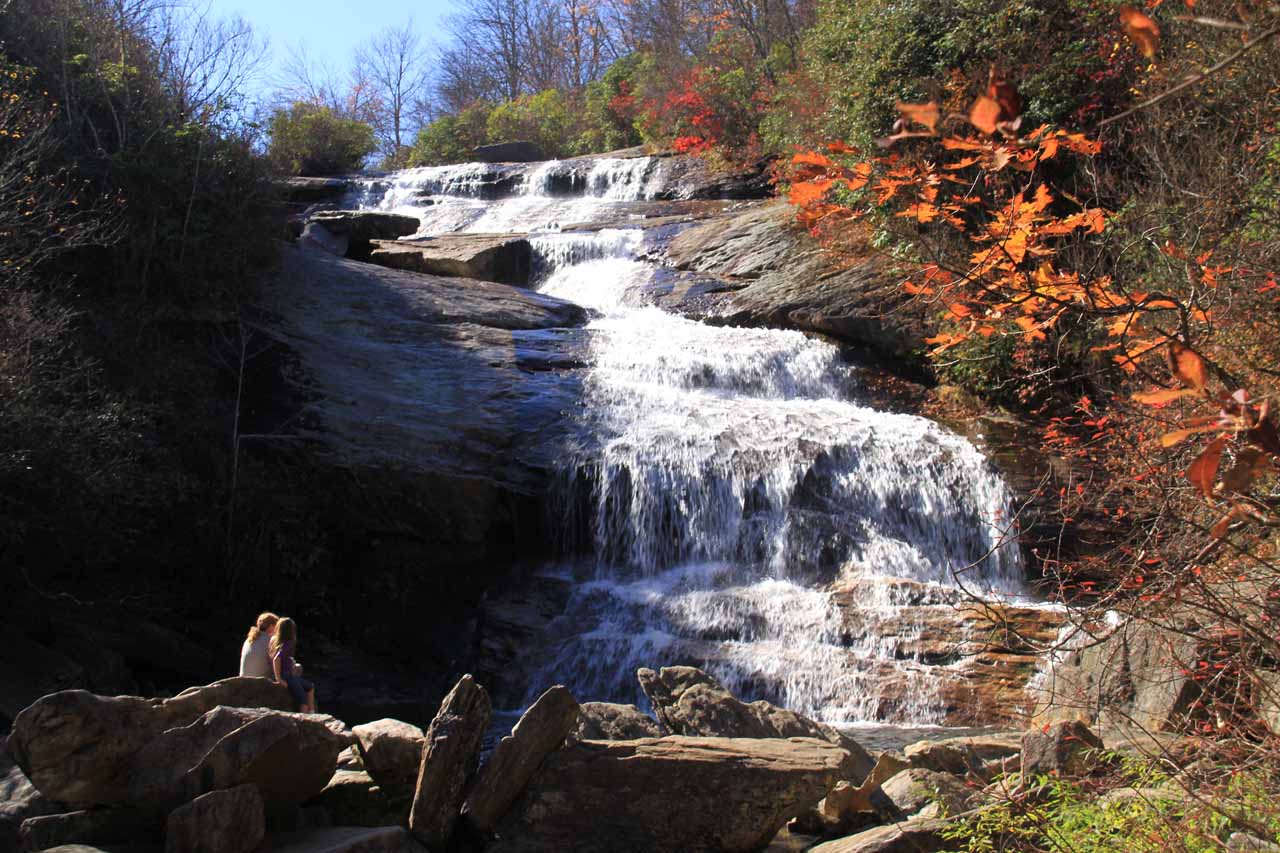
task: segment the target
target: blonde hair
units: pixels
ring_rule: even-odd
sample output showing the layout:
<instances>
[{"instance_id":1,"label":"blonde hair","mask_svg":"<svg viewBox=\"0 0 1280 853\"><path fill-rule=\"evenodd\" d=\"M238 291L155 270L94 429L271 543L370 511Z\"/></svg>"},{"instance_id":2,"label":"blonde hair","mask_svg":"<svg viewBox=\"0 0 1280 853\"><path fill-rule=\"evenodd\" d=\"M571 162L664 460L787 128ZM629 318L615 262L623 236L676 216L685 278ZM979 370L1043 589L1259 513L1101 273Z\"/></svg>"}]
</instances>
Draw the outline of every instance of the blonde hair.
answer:
<instances>
[{"instance_id":1,"label":"blonde hair","mask_svg":"<svg viewBox=\"0 0 1280 853\"><path fill-rule=\"evenodd\" d=\"M276 630L270 642L270 652L273 656L281 650L286 642L293 642L296 646L297 630L296 623L290 617L283 617L276 623Z\"/></svg>"},{"instance_id":2,"label":"blonde hair","mask_svg":"<svg viewBox=\"0 0 1280 853\"><path fill-rule=\"evenodd\" d=\"M247 641L252 642L263 632L271 632L279 622L279 617L275 614L271 612L261 612L257 618L254 626L250 628L248 632Z\"/></svg>"}]
</instances>

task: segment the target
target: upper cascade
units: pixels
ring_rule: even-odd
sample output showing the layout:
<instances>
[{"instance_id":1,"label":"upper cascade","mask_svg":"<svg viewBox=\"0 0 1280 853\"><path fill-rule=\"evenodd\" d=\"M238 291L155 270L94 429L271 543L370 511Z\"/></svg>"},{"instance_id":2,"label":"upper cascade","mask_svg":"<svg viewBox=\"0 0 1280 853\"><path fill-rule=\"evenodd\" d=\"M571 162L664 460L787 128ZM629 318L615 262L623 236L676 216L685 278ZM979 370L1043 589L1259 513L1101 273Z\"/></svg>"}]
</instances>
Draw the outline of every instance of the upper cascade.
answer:
<instances>
[{"instance_id":1,"label":"upper cascade","mask_svg":"<svg viewBox=\"0 0 1280 853\"><path fill-rule=\"evenodd\" d=\"M404 210L421 219L421 237L450 232L529 233L538 291L582 305L595 315L586 331L587 361L576 406L564 413L573 440L548 455L559 461L558 485L546 502L562 555L546 571L573 580L575 591L534 662L530 686L564 682L583 695L616 701L640 701L633 674L638 666L701 665L736 692L826 720L936 722L943 715L940 667L924 666L900 617L903 584L1014 597L1023 593L1022 557L1011 535L1012 500L1000 477L971 442L923 418L877 411L852 400L858 376L836 346L795 331L722 327L672 315L650 303L663 274L640 228L612 227L625 219L626 205L661 192L661 160L601 157L531 164L471 164L404 171L369 187L359 201L367 207ZM859 639L850 636L834 591L858 586L864 622L897 626Z\"/></svg>"}]
</instances>

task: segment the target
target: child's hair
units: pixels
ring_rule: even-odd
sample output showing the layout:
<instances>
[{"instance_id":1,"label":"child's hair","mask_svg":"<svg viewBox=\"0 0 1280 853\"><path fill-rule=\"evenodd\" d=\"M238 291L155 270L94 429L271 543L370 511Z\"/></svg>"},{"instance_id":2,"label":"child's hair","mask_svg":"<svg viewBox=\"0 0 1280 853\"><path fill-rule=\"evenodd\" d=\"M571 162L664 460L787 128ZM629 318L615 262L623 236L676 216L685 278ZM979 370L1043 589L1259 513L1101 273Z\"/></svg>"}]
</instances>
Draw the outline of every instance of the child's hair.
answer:
<instances>
[{"instance_id":1,"label":"child's hair","mask_svg":"<svg viewBox=\"0 0 1280 853\"><path fill-rule=\"evenodd\" d=\"M270 642L270 651L273 656L278 653L284 647L285 643L293 643L296 647L297 630L296 623L291 618L285 617L278 620L276 630Z\"/></svg>"},{"instance_id":2,"label":"child's hair","mask_svg":"<svg viewBox=\"0 0 1280 853\"><path fill-rule=\"evenodd\" d=\"M264 632L272 632L279 621L279 617L275 614L271 612L262 612L257 618L254 626L249 629L247 640L250 642L256 640L259 635Z\"/></svg>"}]
</instances>

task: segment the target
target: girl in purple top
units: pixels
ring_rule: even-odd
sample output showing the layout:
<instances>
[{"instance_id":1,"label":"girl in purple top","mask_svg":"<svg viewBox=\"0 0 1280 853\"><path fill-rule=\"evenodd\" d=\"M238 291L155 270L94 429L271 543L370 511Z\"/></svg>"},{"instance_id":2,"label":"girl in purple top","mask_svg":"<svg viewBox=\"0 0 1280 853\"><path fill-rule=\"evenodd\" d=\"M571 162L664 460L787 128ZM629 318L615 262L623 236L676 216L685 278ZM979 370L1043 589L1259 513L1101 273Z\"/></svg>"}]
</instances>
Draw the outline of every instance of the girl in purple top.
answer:
<instances>
[{"instance_id":1,"label":"girl in purple top","mask_svg":"<svg viewBox=\"0 0 1280 853\"><path fill-rule=\"evenodd\" d=\"M294 657L297 643L297 625L291 618L285 617L278 621L275 633L271 640L270 649L275 682L286 684L299 711L306 713L313 713L317 711L315 697L315 685L301 677L301 665L297 663Z\"/></svg>"}]
</instances>

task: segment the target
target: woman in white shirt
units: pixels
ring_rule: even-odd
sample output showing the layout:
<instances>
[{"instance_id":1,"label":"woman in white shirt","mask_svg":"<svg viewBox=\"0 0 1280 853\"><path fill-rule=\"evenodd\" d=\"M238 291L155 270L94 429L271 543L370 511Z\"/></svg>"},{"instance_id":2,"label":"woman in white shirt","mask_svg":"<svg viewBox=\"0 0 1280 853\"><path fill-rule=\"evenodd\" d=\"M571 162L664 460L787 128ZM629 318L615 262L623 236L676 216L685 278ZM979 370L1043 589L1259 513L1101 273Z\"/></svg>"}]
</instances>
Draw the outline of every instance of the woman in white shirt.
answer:
<instances>
[{"instance_id":1,"label":"woman in white shirt","mask_svg":"<svg viewBox=\"0 0 1280 853\"><path fill-rule=\"evenodd\" d=\"M269 645L279 619L275 613L263 612L257 618L255 625L249 629L248 635L242 647L239 674L245 676L268 678L273 678L273 669L269 649Z\"/></svg>"}]
</instances>

